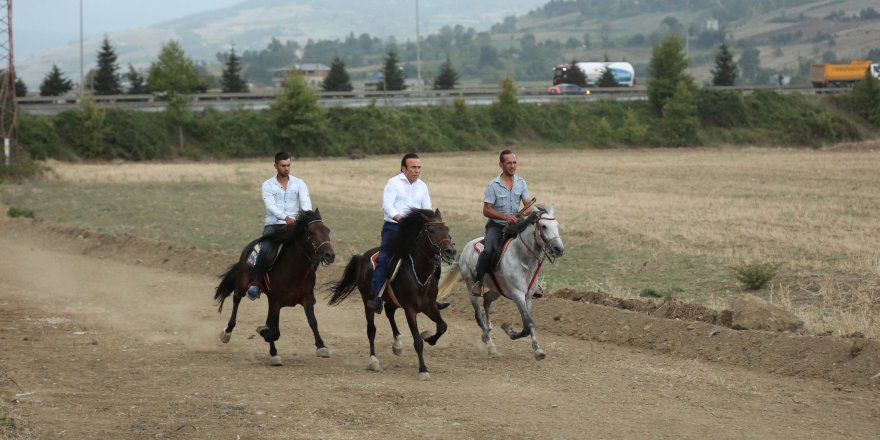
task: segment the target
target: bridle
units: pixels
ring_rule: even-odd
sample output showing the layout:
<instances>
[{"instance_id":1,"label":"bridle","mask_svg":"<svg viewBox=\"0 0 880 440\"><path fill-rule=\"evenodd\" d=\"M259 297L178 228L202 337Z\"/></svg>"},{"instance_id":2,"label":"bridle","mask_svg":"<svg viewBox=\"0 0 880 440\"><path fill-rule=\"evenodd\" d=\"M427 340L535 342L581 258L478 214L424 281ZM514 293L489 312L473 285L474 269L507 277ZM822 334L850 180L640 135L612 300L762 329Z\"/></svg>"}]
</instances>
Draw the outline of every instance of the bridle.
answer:
<instances>
[{"instance_id":1,"label":"bridle","mask_svg":"<svg viewBox=\"0 0 880 440\"><path fill-rule=\"evenodd\" d=\"M305 228L307 232L306 241L312 246L313 250L311 255L307 254L305 249L302 249L302 251L306 256L312 264L313 268L320 264L320 258L316 263L315 259L317 255L318 256L320 248L331 243L330 240L326 240L321 243L316 245L313 240L314 235L309 229L310 225L314 223L324 223L319 219L317 220L313 220L306 224Z\"/></svg>"},{"instance_id":2,"label":"bridle","mask_svg":"<svg viewBox=\"0 0 880 440\"><path fill-rule=\"evenodd\" d=\"M542 228L540 228L538 223L542 220L558 220L554 217L543 217L544 213L542 213L537 216L533 222L534 227L533 234L533 238L536 243L539 243L538 238L540 236L541 249L544 258L551 262L551 264L555 263L555 257L547 250L550 245L550 241L558 237L553 237L548 239L544 233ZM518 235L524 246L532 255L537 260L542 260L526 244L522 238L522 234Z\"/></svg>"},{"instance_id":3,"label":"bridle","mask_svg":"<svg viewBox=\"0 0 880 440\"><path fill-rule=\"evenodd\" d=\"M416 270L412 253L410 253L409 258L411 262L411 267L416 281L419 286L424 287L429 283L431 277L440 265L442 250L441 246L443 243L447 243L451 244L451 238L445 238L435 243L428 232L428 226L443 226L446 224L441 221L431 221L424 224L422 229L416 238L417 238L425 234L429 244L435 249L435 252L429 255L434 265L434 270L426 277L424 282L420 281Z\"/></svg>"}]
</instances>

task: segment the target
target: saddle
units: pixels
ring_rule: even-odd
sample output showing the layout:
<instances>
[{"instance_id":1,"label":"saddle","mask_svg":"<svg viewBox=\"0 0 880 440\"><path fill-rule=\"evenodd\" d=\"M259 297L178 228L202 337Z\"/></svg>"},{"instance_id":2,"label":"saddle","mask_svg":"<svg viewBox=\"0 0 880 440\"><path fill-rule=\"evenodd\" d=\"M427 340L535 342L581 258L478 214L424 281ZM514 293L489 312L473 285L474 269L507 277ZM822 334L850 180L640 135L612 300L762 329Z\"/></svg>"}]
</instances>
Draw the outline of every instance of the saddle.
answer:
<instances>
[{"instance_id":1,"label":"saddle","mask_svg":"<svg viewBox=\"0 0 880 440\"><path fill-rule=\"evenodd\" d=\"M495 270L502 259L502 257L507 249L509 244L516 236L506 235L503 242L501 249L498 254L495 260L494 264L491 265L491 271ZM473 247L477 254L481 254L484 250L485 246L485 239L482 239L474 243Z\"/></svg>"},{"instance_id":2,"label":"saddle","mask_svg":"<svg viewBox=\"0 0 880 440\"><path fill-rule=\"evenodd\" d=\"M279 257L284 246L284 242L279 242L266 257L266 268L265 273L268 274L273 268ZM259 242L254 245L254 246L248 256L246 262L249 268L254 269L256 264L257 257L261 246Z\"/></svg>"}]
</instances>

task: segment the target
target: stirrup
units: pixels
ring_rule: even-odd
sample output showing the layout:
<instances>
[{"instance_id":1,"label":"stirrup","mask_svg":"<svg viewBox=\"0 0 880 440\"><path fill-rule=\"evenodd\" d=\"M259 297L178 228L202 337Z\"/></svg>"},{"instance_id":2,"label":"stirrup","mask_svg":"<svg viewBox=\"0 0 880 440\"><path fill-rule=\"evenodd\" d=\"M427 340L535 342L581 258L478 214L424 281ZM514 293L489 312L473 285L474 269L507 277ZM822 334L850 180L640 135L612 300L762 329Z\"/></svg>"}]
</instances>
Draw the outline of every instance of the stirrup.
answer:
<instances>
[{"instance_id":1,"label":"stirrup","mask_svg":"<svg viewBox=\"0 0 880 440\"><path fill-rule=\"evenodd\" d=\"M471 295L477 297L481 297L482 295L482 282L480 281L476 281L472 286L470 292Z\"/></svg>"},{"instance_id":2,"label":"stirrup","mask_svg":"<svg viewBox=\"0 0 880 440\"><path fill-rule=\"evenodd\" d=\"M383 306L383 302L381 297L377 295L373 298L367 300L366 303L367 307L372 310L378 315L382 313Z\"/></svg>"},{"instance_id":3,"label":"stirrup","mask_svg":"<svg viewBox=\"0 0 880 440\"><path fill-rule=\"evenodd\" d=\"M251 301L255 301L260 298L261 287L258 281L251 282L246 291L246 295Z\"/></svg>"}]
</instances>

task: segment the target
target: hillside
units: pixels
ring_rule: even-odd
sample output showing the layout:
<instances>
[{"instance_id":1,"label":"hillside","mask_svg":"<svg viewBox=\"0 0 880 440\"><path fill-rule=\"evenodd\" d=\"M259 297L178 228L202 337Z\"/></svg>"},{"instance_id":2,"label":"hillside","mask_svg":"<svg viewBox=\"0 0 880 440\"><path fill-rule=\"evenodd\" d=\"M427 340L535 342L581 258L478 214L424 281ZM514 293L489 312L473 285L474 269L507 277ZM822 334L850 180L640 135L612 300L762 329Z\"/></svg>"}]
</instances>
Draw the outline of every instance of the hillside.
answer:
<instances>
[{"instance_id":1,"label":"hillside","mask_svg":"<svg viewBox=\"0 0 880 440\"><path fill-rule=\"evenodd\" d=\"M215 63L215 53L227 50L232 43L239 51L264 48L273 36L282 41L293 40L303 44L309 39L330 39L342 37L352 32L356 34L367 33L384 38L393 36L401 41L415 38L415 0L298 0L294 2L283 0L245 0L235 6L192 15L151 27L110 34L110 38L116 46L121 65L145 66L158 55L161 44L173 39L180 40L188 54L195 60ZM436 31L443 26L459 24L484 31L507 16L523 14L543 4L546 0L483 0L476 2L465 0L419 0L421 35ZM78 43L73 42L69 45L17 62L17 72L34 90L54 62L71 77L79 77L79 50ZM86 70L93 66L101 40L91 40L84 43Z\"/></svg>"},{"instance_id":2,"label":"hillside","mask_svg":"<svg viewBox=\"0 0 880 440\"><path fill-rule=\"evenodd\" d=\"M708 80L718 44L725 39L731 43L735 56L747 55L740 65L746 83L763 84L780 74L791 77L794 83L804 83L809 63L821 61L848 61L854 58L880 58L880 17L876 0L769 0L762 2L739 0L720 2L712 0L565 0L486 0L474 3L461 0L420 0L422 51L425 72L430 73L448 54L459 68L464 80L495 84L502 76L513 75L517 81L549 81L551 65L575 58L582 61L608 59L629 61L635 65L638 78L645 78L652 45L667 31L689 36L687 44L692 74L700 81ZM412 41L415 35L415 9L413 0L366 0L354 3L344 0L302 0L294 3L281 0L246 0L232 7L196 14L149 28L109 35L117 48L121 65L146 66L157 56L161 43L178 38L193 59L216 64L215 53L226 51L232 43L239 52L263 50L271 38L294 41L304 47L310 40L316 43L302 61L327 63L335 53L345 58L350 69L361 77L376 70L387 47L376 44L370 53L344 44L345 37L367 35L377 40ZM54 62L72 77L79 69L78 48L66 47L19 62L18 72L33 90ZM415 47L401 46L399 55L410 77L414 75ZM440 28L459 25L488 33L476 34L441 34ZM87 69L93 66L99 40L86 43ZM466 44L459 44L457 39L463 36Z\"/></svg>"},{"instance_id":3,"label":"hillside","mask_svg":"<svg viewBox=\"0 0 880 440\"><path fill-rule=\"evenodd\" d=\"M738 1L719 2L707 0L656 0L648 2L633 0L618 0L613 3L597 0L553 0L540 9L494 27L493 40L502 48L530 33L539 41L558 40L564 47L562 61L573 58L580 60L602 60L606 52L611 60L627 60L644 68L650 58L650 43L669 30L685 35L685 29L691 29L688 44L692 72L699 80L708 78L717 48L717 42L726 35L738 57L746 46L760 50L760 67L796 76L801 65L820 60L829 61L836 59L847 62L854 58L864 58L872 51L880 51L880 19L852 19L868 8L880 11L877 0L771 0L764 2ZM707 28L713 18L718 21L719 30L715 32ZM579 45L565 43L576 39Z\"/></svg>"}]
</instances>

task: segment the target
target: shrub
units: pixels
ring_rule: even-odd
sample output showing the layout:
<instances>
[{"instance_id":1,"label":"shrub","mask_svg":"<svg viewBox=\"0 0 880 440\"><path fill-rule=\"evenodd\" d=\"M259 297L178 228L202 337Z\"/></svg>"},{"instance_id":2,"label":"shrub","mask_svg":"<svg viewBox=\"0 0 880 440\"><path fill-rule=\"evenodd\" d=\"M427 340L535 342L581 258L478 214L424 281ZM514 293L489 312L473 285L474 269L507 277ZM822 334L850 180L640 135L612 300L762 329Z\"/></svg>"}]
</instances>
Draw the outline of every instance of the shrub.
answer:
<instances>
[{"instance_id":1,"label":"shrub","mask_svg":"<svg viewBox=\"0 0 880 440\"><path fill-rule=\"evenodd\" d=\"M762 288L776 276L779 268L779 264L769 262L753 261L749 263L744 263L734 268L734 272L736 279L742 283L743 287L747 290L757 290Z\"/></svg>"},{"instance_id":2,"label":"shrub","mask_svg":"<svg viewBox=\"0 0 880 440\"><path fill-rule=\"evenodd\" d=\"M13 206L8 209L7 214L9 217L14 218L22 217L34 219L34 212L31 210L23 208L20 208Z\"/></svg>"}]
</instances>

